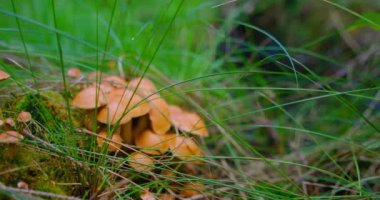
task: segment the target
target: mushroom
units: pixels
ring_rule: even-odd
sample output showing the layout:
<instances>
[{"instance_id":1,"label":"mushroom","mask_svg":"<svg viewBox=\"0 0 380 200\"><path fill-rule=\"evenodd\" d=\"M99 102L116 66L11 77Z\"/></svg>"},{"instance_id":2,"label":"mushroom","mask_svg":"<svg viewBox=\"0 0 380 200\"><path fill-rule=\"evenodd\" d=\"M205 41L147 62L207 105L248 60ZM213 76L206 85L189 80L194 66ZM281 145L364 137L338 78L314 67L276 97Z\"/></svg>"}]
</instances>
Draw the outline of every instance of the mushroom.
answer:
<instances>
[{"instance_id":1,"label":"mushroom","mask_svg":"<svg viewBox=\"0 0 380 200\"><path fill-rule=\"evenodd\" d=\"M122 145L122 138L120 137L119 130L118 130L110 137L111 138L107 137L107 131L104 130L99 133L98 134L97 140L98 146L103 146L105 140L105 143L109 144L108 148L108 152L114 152L120 149ZM107 140L104 138L108 138Z\"/></svg>"},{"instance_id":2,"label":"mushroom","mask_svg":"<svg viewBox=\"0 0 380 200\"><path fill-rule=\"evenodd\" d=\"M16 126L15 125L15 123L13 119L11 118L6 118L5 123L12 127Z\"/></svg>"},{"instance_id":3,"label":"mushroom","mask_svg":"<svg viewBox=\"0 0 380 200\"><path fill-rule=\"evenodd\" d=\"M189 183L184 185L182 191L181 189L180 194L186 197L189 197L194 196L200 194L201 194L201 192L205 190L205 188L203 184L199 182L195 182L193 183Z\"/></svg>"},{"instance_id":4,"label":"mushroom","mask_svg":"<svg viewBox=\"0 0 380 200\"><path fill-rule=\"evenodd\" d=\"M136 119L137 120L136 124L133 125L133 127L132 132L136 135L141 133L149 127L149 122L148 115L143 115L145 116L142 116Z\"/></svg>"},{"instance_id":5,"label":"mushroom","mask_svg":"<svg viewBox=\"0 0 380 200\"><path fill-rule=\"evenodd\" d=\"M96 80L98 78L99 80L101 72L97 71L95 71L90 73L87 75L87 78L90 80Z\"/></svg>"},{"instance_id":6,"label":"mushroom","mask_svg":"<svg viewBox=\"0 0 380 200\"><path fill-rule=\"evenodd\" d=\"M126 123L121 125L120 127L121 131L120 129L120 135L124 142L128 144L133 144L134 138L134 136L132 130L132 121L130 121Z\"/></svg>"},{"instance_id":7,"label":"mushroom","mask_svg":"<svg viewBox=\"0 0 380 200\"><path fill-rule=\"evenodd\" d=\"M100 87L92 86L91 86L79 92L74 98L71 104L75 107L83 109L93 109L101 106L106 104L106 99L104 90L103 90L101 85L98 86Z\"/></svg>"},{"instance_id":8,"label":"mushroom","mask_svg":"<svg viewBox=\"0 0 380 200\"><path fill-rule=\"evenodd\" d=\"M11 76L9 74L1 70L0 71L0 81L3 80L7 79Z\"/></svg>"},{"instance_id":9,"label":"mushroom","mask_svg":"<svg viewBox=\"0 0 380 200\"><path fill-rule=\"evenodd\" d=\"M19 113L17 119L18 122L22 122L24 123L29 122L32 118L30 113L25 111L23 111Z\"/></svg>"},{"instance_id":10,"label":"mushroom","mask_svg":"<svg viewBox=\"0 0 380 200\"><path fill-rule=\"evenodd\" d=\"M113 86L119 88L123 88L127 86L127 82L122 78L118 76L106 76L102 81L105 83L109 83Z\"/></svg>"},{"instance_id":11,"label":"mushroom","mask_svg":"<svg viewBox=\"0 0 380 200\"><path fill-rule=\"evenodd\" d=\"M136 78L131 80L128 86L130 90L136 90L139 95L148 99L149 104L151 108L149 112L149 118L151 122L151 126L155 133L160 134L164 134L170 129L171 125L169 118L169 106L166 101L157 94L154 94L157 90L153 83L149 79L143 78ZM138 84L141 79L140 86Z\"/></svg>"},{"instance_id":12,"label":"mushroom","mask_svg":"<svg viewBox=\"0 0 380 200\"><path fill-rule=\"evenodd\" d=\"M154 165L154 160L149 156L143 153L139 152L135 152L130 155L129 164L131 167L138 171L143 172L150 171L154 169L153 163Z\"/></svg>"},{"instance_id":13,"label":"mushroom","mask_svg":"<svg viewBox=\"0 0 380 200\"><path fill-rule=\"evenodd\" d=\"M111 83L107 82L101 82L103 83L98 84L100 83L94 83L89 86L90 87L94 87L98 88L97 87L101 88L101 91L105 93L103 94L107 94L115 89L115 88Z\"/></svg>"},{"instance_id":14,"label":"mushroom","mask_svg":"<svg viewBox=\"0 0 380 200\"><path fill-rule=\"evenodd\" d=\"M77 78L81 77L81 73L80 69L76 68L70 68L67 73L68 76L72 78Z\"/></svg>"},{"instance_id":15,"label":"mushroom","mask_svg":"<svg viewBox=\"0 0 380 200\"><path fill-rule=\"evenodd\" d=\"M132 90L136 90L139 94L143 96L147 96L153 93L157 90L155 86L149 79L145 78L138 77L133 79L129 82L128 87L129 88ZM139 81L141 83L138 85Z\"/></svg>"},{"instance_id":16,"label":"mushroom","mask_svg":"<svg viewBox=\"0 0 380 200\"><path fill-rule=\"evenodd\" d=\"M151 109L149 113L149 118L151 122L151 126L155 133L160 134L164 134L170 129L171 125L171 123L169 119L170 117L170 113L169 106L165 100L157 95L151 97L153 97L154 98L149 98L149 104L151 107Z\"/></svg>"},{"instance_id":17,"label":"mushroom","mask_svg":"<svg viewBox=\"0 0 380 200\"><path fill-rule=\"evenodd\" d=\"M0 143L16 143L20 140L23 139L23 136L19 133L16 131L6 131L2 133L0 133Z\"/></svg>"},{"instance_id":18,"label":"mushroom","mask_svg":"<svg viewBox=\"0 0 380 200\"><path fill-rule=\"evenodd\" d=\"M205 137L208 136L208 131L204 122L200 117L200 116L195 113L191 112L188 112L184 111L180 108L177 106L171 105L169 106L170 114L170 120L172 124L180 130L191 133L197 135L201 137Z\"/></svg>"},{"instance_id":19,"label":"mushroom","mask_svg":"<svg viewBox=\"0 0 380 200\"><path fill-rule=\"evenodd\" d=\"M200 148L192 138L190 138L182 136L177 136L174 134L168 134L166 136L168 144L174 155L178 157L179 159L187 161L188 160L194 160L193 156L199 156L203 155L203 154Z\"/></svg>"},{"instance_id":20,"label":"mushroom","mask_svg":"<svg viewBox=\"0 0 380 200\"><path fill-rule=\"evenodd\" d=\"M98 130L100 123L97 123L96 117L95 113L96 115L96 111L94 108L93 110L89 110L87 111L85 116L83 116L83 124L85 128L89 130L93 130L95 127L95 130Z\"/></svg>"},{"instance_id":21,"label":"mushroom","mask_svg":"<svg viewBox=\"0 0 380 200\"><path fill-rule=\"evenodd\" d=\"M135 142L136 146L143 148L141 151L153 155L157 155L165 153L169 148L168 140L167 139L165 135L160 135L156 134L150 130L145 130L145 131L135 136Z\"/></svg>"},{"instance_id":22,"label":"mushroom","mask_svg":"<svg viewBox=\"0 0 380 200\"><path fill-rule=\"evenodd\" d=\"M3 120L0 119L0 127L4 125L5 124Z\"/></svg>"},{"instance_id":23,"label":"mushroom","mask_svg":"<svg viewBox=\"0 0 380 200\"><path fill-rule=\"evenodd\" d=\"M175 198L172 194L166 193L159 195L159 200L174 200Z\"/></svg>"},{"instance_id":24,"label":"mushroom","mask_svg":"<svg viewBox=\"0 0 380 200\"><path fill-rule=\"evenodd\" d=\"M141 193L140 199L143 200L154 200L156 199L154 195L152 194L154 193L149 192L148 188L147 190L146 188L142 194Z\"/></svg>"},{"instance_id":25,"label":"mushroom","mask_svg":"<svg viewBox=\"0 0 380 200\"><path fill-rule=\"evenodd\" d=\"M132 118L137 117L144 115L148 113L150 109L149 105L143 101L141 97L131 91L123 89L117 89L110 92L107 97L108 102L107 106L101 109L98 115L97 119L101 122L107 124L109 123L113 125L120 121L120 125L130 121Z\"/></svg>"},{"instance_id":26,"label":"mushroom","mask_svg":"<svg viewBox=\"0 0 380 200\"><path fill-rule=\"evenodd\" d=\"M25 190L29 189L29 187L27 183L23 181L19 181L17 184L17 188L22 189L27 189Z\"/></svg>"}]
</instances>

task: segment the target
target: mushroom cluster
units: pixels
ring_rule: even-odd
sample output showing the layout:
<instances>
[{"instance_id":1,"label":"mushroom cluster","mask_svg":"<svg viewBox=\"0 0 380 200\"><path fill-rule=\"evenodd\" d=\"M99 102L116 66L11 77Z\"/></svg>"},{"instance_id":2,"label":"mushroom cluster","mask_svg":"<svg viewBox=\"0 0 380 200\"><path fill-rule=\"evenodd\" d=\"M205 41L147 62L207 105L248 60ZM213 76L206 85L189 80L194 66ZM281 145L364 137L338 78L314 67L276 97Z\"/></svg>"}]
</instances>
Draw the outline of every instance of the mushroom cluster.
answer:
<instances>
[{"instance_id":1,"label":"mushroom cluster","mask_svg":"<svg viewBox=\"0 0 380 200\"><path fill-rule=\"evenodd\" d=\"M0 143L16 143L24 137L21 134L14 130L16 124L12 118L7 118L4 120L0 119ZM26 122L30 121L31 117L30 113L26 112L20 112L17 119L20 122L26 123ZM5 72L0 70L0 81L4 80L9 78L11 76L9 74Z\"/></svg>"},{"instance_id":2,"label":"mushroom cluster","mask_svg":"<svg viewBox=\"0 0 380 200\"><path fill-rule=\"evenodd\" d=\"M158 94L157 89L153 83L146 78L137 77L127 81L121 77L110 75L106 75L102 78L101 82L96 84L94 80L100 74L96 73L86 77L91 81L87 86L76 94L72 101L72 107L86 110L89 115L96 115L89 118L96 119L101 124L97 128L98 136L97 140L98 146L108 145L108 152L113 153L119 151L125 146L134 146L137 148L129 156L129 165L137 171L149 171L154 169L155 160L151 156L163 155L170 152L178 159L186 161L194 160L194 158L203 154L194 137L204 137L208 136L208 130L204 122L198 114L186 111L177 106L168 104L164 98ZM90 123L87 128L92 129L94 123ZM112 134L108 131L111 126ZM97 109L97 113L93 111Z\"/></svg>"},{"instance_id":3,"label":"mushroom cluster","mask_svg":"<svg viewBox=\"0 0 380 200\"><path fill-rule=\"evenodd\" d=\"M15 130L16 123L15 122L12 118L6 118L5 121L1 119L0 120L0 143L16 143L23 139L23 135L16 131ZM25 111L23 111L19 113L17 117L17 122L20 123L24 124L30 121L31 121L32 118L30 113Z\"/></svg>"}]
</instances>

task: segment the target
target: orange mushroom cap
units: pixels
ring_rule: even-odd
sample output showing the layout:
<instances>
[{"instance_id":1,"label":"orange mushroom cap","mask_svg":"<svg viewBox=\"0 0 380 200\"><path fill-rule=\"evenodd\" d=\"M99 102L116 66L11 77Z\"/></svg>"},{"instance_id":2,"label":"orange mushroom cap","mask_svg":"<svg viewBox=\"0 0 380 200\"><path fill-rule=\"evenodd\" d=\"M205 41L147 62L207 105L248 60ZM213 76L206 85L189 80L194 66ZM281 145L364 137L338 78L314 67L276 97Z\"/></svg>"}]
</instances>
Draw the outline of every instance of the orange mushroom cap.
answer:
<instances>
[{"instance_id":1,"label":"orange mushroom cap","mask_svg":"<svg viewBox=\"0 0 380 200\"><path fill-rule=\"evenodd\" d=\"M157 90L155 86L149 79L145 78L138 77L133 79L129 82L129 83L128 87L132 90L134 90L136 89L139 94L143 96L147 96L153 93ZM140 83L138 86L139 81ZM141 79L141 82L140 81Z\"/></svg>"},{"instance_id":2,"label":"orange mushroom cap","mask_svg":"<svg viewBox=\"0 0 380 200\"><path fill-rule=\"evenodd\" d=\"M9 74L1 70L0 71L0 81L3 80L7 79L11 76Z\"/></svg>"},{"instance_id":3,"label":"orange mushroom cap","mask_svg":"<svg viewBox=\"0 0 380 200\"><path fill-rule=\"evenodd\" d=\"M128 86L131 91L135 90L140 96L148 98L151 109L149 113L149 118L151 122L152 128L156 134L165 134L170 128L171 124L169 118L169 106L164 99L162 99L159 95L155 93L157 89L154 85L149 79L145 78L138 77L131 80ZM137 84L140 82L140 85Z\"/></svg>"},{"instance_id":4,"label":"orange mushroom cap","mask_svg":"<svg viewBox=\"0 0 380 200\"><path fill-rule=\"evenodd\" d=\"M142 172L150 171L155 168L154 167L153 164L154 164L154 160L149 156L143 153L139 152L135 152L131 154L129 161L129 165L136 170Z\"/></svg>"},{"instance_id":5,"label":"orange mushroom cap","mask_svg":"<svg viewBox=\"0 0 380 200\"><path fill-rule=\"evenodd\" d=\"M208 136L208 130L203 120L196 113L183 111L182 109L177 106L175 106L171 105L170 107L169 105L170 115L170 120L174 126L181 130L185 132L188 132L197 135L201 137L205 137Z\"/></svg>"},{"instance_id":6,"label":"orange mushroom cap","mask_svg":"<svg viewBox=\"0 0 380 200\"><path fill-rule=\"evenodd\" d=\"M154 200L156 199L153 193L149 192L149 190L146 190L141 194L140 199L143 200Z\"/></svg>"},{"instance_id":7,"label":"orange mushroom cap","mask_svg":"<svg viewBox=\"0 0 380 200\"><path fill-rule=\"evenodd\" d=\"M25 111L21 111L23 112L20 112L17 118L17 121L20 122L25 122L23 123L29 122L32 118L30 113Z\"/></svg>"},{"instance_id":8,"label":"orange mushroom cap","mask_svg":"<svg viewBox=\"0 0 380 200\"><path fill-rule=\"evenodd\" d=\"M106 138L107 138L108 132L104 130L97 134L102 137L97 137L97 140L98 146L103 146L104 143L107 143L108 145L108 152L114 152L120 149L122 145L122 139L118 131L113 134L109 139L110 140L103 139Z\"/></svg>"},{"instance_id":9,"label":"orange mushroom cap","mask_svg":"<svg viewBox=\"0 0 380 200\"><path fill-rule=\"evenodd\" d=\"M164 99L157 94L155 94L156 90L157 90L155 86L149 79L145 78L138 77L133 79L129 82L129 86L130 90L136 90L139 95L143 97L147 97L152 111L149 112L149 118L151 122L152 128L156 134L165 134L170 128L171 124L169 118L169 106ZM137 86L140 80L141 80L140 84L137 88Z\"/></svg>"},{"instance_id":10,"label":"orange mushroom cap","mask_svg":"<svg viewBox=\"0 0 380 200\"><path fill-rule=\"evenodd\" d=\"M89 86L90 87L97 87L95 88L99 87L103 93L104 92L106 94L107 94L115 89L115 87L109 83L107 82L101 82L103 83L98 84L100 83L94 83Z\"/></svg>"},{"instance_id":11,"label":"orange mushroom cap","mask_svg":"<svg viewBox=\"0 0 380 200\"><path fill-rule=\"evenodd\" d=\"M164 134L169 130L171 126L170 117L170 113L169 106L165 100L157 95L151 97L153 97L154 98L149 98L149 104L151 108L150 112L149 113L149 117L153 131L158 134Z\"/></svg>"},{"instance_id":12,"label":"orange mushroom cap","mask_svg":"<svg viewBox=\"0 0 380 200\"><path fill-rule=\"evenodd\" d=\"M169 148L168 140L167 140L166 136L162 135L158 135L153 132L150 130L145 130L145 131L135 136L135 142L136 146L143 148L146 148L141 150L142 151L149 154L156 155L162 154L166 152Z\"/></svg>"},{"instance_id":13,"label":"orange mushroom cap","mask_svg":"<svg viewBox=\"0 0 380 200\"><path fill-rule=\"evenodd\" d=\"M141 97L131 91L123 89L116 89L108 94L107 98L108 102L107 106L101 109L98 115L97 120L105 124L109 123L113 125L117 123L120 119L120 124L123 124L131 120L131 118L138 117L144 115L148 113L150 109L149 105L143 101Z\"/></svg>"},{"instance_id":14,"label":"orange mushroom cap","mask_svg":"<svg viewBox=\"0 0 380 200\"><path fill-rule=\"evenodd\" d=\"M100 78L100 73L102 72L96 71L89 73L87 76L88 79L91 80L96 80L96 78Z\"/></svg>"},{"instance_id":15,"label":"orange mushroom cap","mask_svg":"<svg viewBox=\"0 0 380 200\"><path fill-rule=\"evenodd\" d=\"M67 73L68 76L73 78L77 78L81 77L81 70L77 68L70 68Z\"/></svg>"},{"instance_id":16,"label":"orange mushroom cap","mask_svg":"<svg viewBox=\"0 0 380 200\"><path fill-rule=\"evenodd\" d=\"M5 131L4 133L0 133L0 143L15 143L24 138L23 137L20 133L19 133L16 131Z\"/></svg>"},{"instance_id":17,"label":"orange mushroom cap","mask_svg":"<svg viewBox=\"0 0 380 200\"><path fill-rule=\"evenodd\" d=\"M159 197L159 200L173 200L176 198L172 195L167 193L163 193L165 194L161 194Z\"/></svg>"},{"instance_id":18,"label":"orange mushroom cap","mask_svg":"<svg viewBox=\"0 0 380 200\"><path fill-rule=\"evenodd\" d=\"M170 134L166 136L171 149L174 155L181 159L182 160L194 160L193 156L199 156L203 155L203 154L200 148L192 138L190 138L182 136L172 136L175 134Z\"/></svg>"},{"instance_id":19,"label":"orange mushroom cap","mask_svg":"<svg viewBox=\"0 0 380 200\"><path fill-rule=\"evenodd\" d=\"M75 107L83 109L93 109L101 106L106 104L106 99L105 92L100 85L99 87L93 86L91 86L79 92L74 98L71 104Z\"/></svg>"},{"instance_id":20,"label":"orange mushroom cap","mask_svg":"<svg viewBox=\"0 0 380 200\"><path fill-rule=\"evenodd\" d=\"M127 82L122 78L118 76L113 76L113 75L111 76L106 76L102 81L106 83L109 83L115 87L119 88L123 88L127 86Z\"/></svg>"},{"instance_id":21,"label":"orange mushroom cap","mask_svg":"<svg viewBox=\"0 0 380 200\"><path fill-rule=\"evenodd\" d=\"M189 197L194 196L200 194L205 190L205 188L203 184L199 182L194 182L196 183L192 183L186 184L184 185L182 191L181 189L180 194L186 197Z\"/></svg>"}]
</instances>

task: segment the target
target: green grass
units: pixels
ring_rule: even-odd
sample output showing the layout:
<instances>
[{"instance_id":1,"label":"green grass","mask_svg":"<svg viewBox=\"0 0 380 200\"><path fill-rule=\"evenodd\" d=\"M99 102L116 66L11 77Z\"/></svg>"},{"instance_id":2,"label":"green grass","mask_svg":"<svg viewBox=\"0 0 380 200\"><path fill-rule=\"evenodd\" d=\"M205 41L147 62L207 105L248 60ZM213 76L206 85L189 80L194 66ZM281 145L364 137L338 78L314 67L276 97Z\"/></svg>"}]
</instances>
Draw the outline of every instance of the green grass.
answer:
<instances>
[{"instance_id":1,"label":"green grass","mask_svg":"<svg viewBox=\"0 0 380 200\"><path fill-rule=\"evenodd\" d=\"M41 141L26 136L22 143L16 146L0 144L0 170L15 169L0 176L0 183L13 187L28 174L37 174L35 178L28 178L31 188L41 193L31 195L47 197L45 193L90 199L124 181L128 180L115 195L116 199L136 198L147 188L158 194L171 190L175 191L185 183L202 182L207 189L202 193L208 198L227 197L236 199L380 199L379 161L380 135L379 127L380 75L378 53L378 20L366 16L374 16L380 5L372 1L282 1L260 1L254 5L254 18L250 18L246 8L252 4L248 1L234 2L214 0L132 1L81 1L9 0L0 4L0 69L11 74L12 79L0 82L0 118L13 117L21 110L29 110L36 120L28 127ZM87 73L100 70L105 73L119 74L118 68L109 66L108 61L122 61L123 70L127 77L146 76L155 82L161 95L170 102L200 113L207 123L212 136L198 141L206 153L204 164L198 167L199 175L193 175L171 167L184 164L170 156L154 157L159 161L154 172L139 173L128 167L129 156L108 155L105 147L96 152L96 137L79 131L85 112L70 108L70 100L79 89L66 75L67 68L76 67ZM19 199L27 199L29 195L0 185L0 193ZM172 170L178 176L174 179L159 172ZM238 27L244 32L243 36L230 34ZM22 157L23 151L32 152L31 159ZM4 58L15 60L19 65L9 64ZM16 157L9 157L14 149L17 153ZM75 182L75 186L62 185ZM108 127L109 133L115 130Z\"/></svg>"}]
</instances>

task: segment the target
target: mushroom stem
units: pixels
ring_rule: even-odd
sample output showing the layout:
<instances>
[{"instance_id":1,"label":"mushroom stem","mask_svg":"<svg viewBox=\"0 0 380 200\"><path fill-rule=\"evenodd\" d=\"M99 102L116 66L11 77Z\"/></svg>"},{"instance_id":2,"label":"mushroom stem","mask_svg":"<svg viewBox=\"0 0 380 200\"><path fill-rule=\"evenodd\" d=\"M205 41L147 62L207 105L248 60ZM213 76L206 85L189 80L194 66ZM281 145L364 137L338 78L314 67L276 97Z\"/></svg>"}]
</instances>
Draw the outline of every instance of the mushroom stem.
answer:
<instances>
[{"instance_id":1,"label":"mushroom stem","mask_svg":"<svg viewBox=\"0 0 380 200\"><path fill-rule=\"evenodd\" d=\"M141 116L143 117L138 118L136 126L134 126L132 132L136 135L141 133L147 129L149 125L149 121L148 116L144 115L146 116Z\"/></svg>"},{"instance_id":2,"label":"mushroom stem","mask_svg":"<svg viewBox=\"0 0 380 200\"><path fill-rule=\"evenodd\" d=\"M130 121L122 125L121 126L121 130L120 134L122 139L123 139L124 143L129 144L133 144L134 137L132 131L132 121Z\"/></svg>"}]
</instances>

